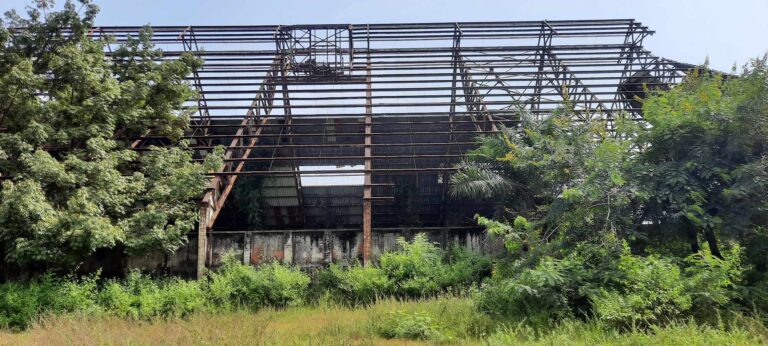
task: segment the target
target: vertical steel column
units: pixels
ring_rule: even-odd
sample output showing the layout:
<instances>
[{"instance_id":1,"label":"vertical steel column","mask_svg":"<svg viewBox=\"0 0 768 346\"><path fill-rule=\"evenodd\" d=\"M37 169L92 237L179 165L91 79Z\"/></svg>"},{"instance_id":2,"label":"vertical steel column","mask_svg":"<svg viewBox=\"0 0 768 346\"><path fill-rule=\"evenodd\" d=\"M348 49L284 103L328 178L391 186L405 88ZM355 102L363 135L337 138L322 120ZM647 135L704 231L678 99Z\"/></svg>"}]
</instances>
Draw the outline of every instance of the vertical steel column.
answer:
<instances>
[{"instance_id":1,"label":"vertical steel column","mask_svg":"<svg viewBox=\"0 0 768 346\"><path fill-rule=\"evenodd\" d=\"M550 47L554 30L551 27L546 21L542 21L540 29L536 58L538 60L535 85L534 86L534 94L531 105L531 110L535 112L540 110L542 98L543 88L544 69L548 53L551 52Z\"/></svg>"},{"instance_id":2,"label":"vertical steel column","mask_svg":"<svg viewBox=\"0 0 768 346\"><path fill-rule=\"evenodd\" d=\"M453 38L452 64L452 71L451 98L448 118L449 118L448 144L456 141L454 120L456 111L457 93L460 53L460 28L458 23L455 23ZM447 215L448 187L450 178L450 174L441 174L441 177L443 186L441 196L440 223L442 226L446 226ZM452 145L446 145L446 155L451 155L453 147Z\"/></svg>"},{"instance_id":3,"label":"vertical steel column","mask_svg":"<svg viewBox=\"0 0 768 346\"><path fill-rule=\"evenodd\" d=\"M372 162L370 158L372 155L372 137L372 77L370 47L370 34L368 31L367 73L366 82L366 104L365 127L365 143L364 154L365 158L364 165L365 172L364 179L363 212L363 262L366 266L371 264L372 242L372 174Z\"/></svg>"},{"instance_id":4,"label":"vertical steel column","mask_svg":"<svg viewBox=\"0 0 768 346\"><path fill-rule=\"evenodd\" d=\"M634 61L640 57L642 50L643 39L648 35L648 32L640 27L640 23L635 22L633 18L628 25L627 32L625 35L624 42L628 47L622 49L617 63L623 65L623 70L618 82L617 91L614 95L614 100L618 101L623 99L623 95L619 92L618 88L631 77L634 70L633 65ZM632 108L629 100L625 100L622 104L614 101L611 105L612 110L621 108L628 109ZM637 116L640 116L639 112L635 110L629 111ZM607 120L612 123L612 117Z\"/></svg>"},{"instance_id":5,"label":"vertical steel column","mask_svg":"<svg viewBox=\"0 0 768 346\"><path fill-rule=\"evenodd\" d=\"M213 194L209 193L205 193L204 198L200 203L198 227L197 248L196 278L200 279L204 278L206 272L206 268L208 236L207 232L208 228L208 222L213 213Z\"/></svg>"},{"instance_id":6,"label":"vertical steel column","mask_svg":"<svg viewBox=\"0 0 768 346\"><path fill-rule=\"evenodd\" d=\"M454 132L454 120L456 111L457 93L456 89L458 84L457 82L459 70L459 63L460 55L459 51L460 47L460 35L459 26L456 22L454 30L453 46L452 59L452 77L451 98L451 102L449 112L450 132Z\"/></svg>"}]
</instances>

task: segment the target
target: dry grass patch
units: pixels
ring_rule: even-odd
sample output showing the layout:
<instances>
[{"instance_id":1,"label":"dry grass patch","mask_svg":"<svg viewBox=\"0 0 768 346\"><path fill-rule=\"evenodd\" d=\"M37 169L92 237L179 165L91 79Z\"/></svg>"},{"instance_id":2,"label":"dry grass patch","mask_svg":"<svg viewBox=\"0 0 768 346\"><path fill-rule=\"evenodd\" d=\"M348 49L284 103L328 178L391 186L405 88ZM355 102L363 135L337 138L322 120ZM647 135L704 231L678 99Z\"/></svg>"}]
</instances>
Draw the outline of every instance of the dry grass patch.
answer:
<instances>
[{"instance_id":1,"label":"dry grass patch","mask_svg":"<svg viewBox=\"0 0 768 346\"><path fill-rule=\"evenodd\" d=\"M337 306L301 307L282 310L267 309L256 312L238 312L222 314L198 314L186 319L148 322L126 320L115 317L87 317L75 315L56 316L48 317L34 323L28 331L21 333L0 333L0 344L5 345L226 345L260 344L265 345L421 345L429 342L382 338L377 336L372 327L378 315L384 315L392 311L418 311L439 316L451 309L472 309L469 300L460 298L443 298L438 300L402 302L394 300L385 300L366 308L355 309ZM462 344L480 341L464 339Z\"/></svg>"},{"instance_id":2,"label":"dry grass patch","mask_svg":"<svg viewBox=\"0 0 768 346\"><path fill-rule=\"evenodd\" d=\"M490 320L475 309L470 299L445 297L437 299L414 301L383 300L366 308L350 308L330 305L290 308L282 310L266 309L255 312L237 312L213 314L196 314L186 319L158 320L147 322L126 320L116 317L87 317L75 315L53 316L36 321L30 329L22 333L0 333L0 345L422 345L437 344L478 345L736 345L755 345L768 344L768 331L762 323L754 319L744 318L731 328L720 328L701 326L691 322L674 323L669 326L621 333L596 322L589 323L573 320L567 320L553 329L539 332L522 325L502 325ZM411 316L428 316L433 328L441 333L439 338L426 340L388 339L382 337L382 326L393 323L392 315L396 329L400 320L406 320ZM405 323L405 329L413 326Z\"/></svg>"}]
</instances>

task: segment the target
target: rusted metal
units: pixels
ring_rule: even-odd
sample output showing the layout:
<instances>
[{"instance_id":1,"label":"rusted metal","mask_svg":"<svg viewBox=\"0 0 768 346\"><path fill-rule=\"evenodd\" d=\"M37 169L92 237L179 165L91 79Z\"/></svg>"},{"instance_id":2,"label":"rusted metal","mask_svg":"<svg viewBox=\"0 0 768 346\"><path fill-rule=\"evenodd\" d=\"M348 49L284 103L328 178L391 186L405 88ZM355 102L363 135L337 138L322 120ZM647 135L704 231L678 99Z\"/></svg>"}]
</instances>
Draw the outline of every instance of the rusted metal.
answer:
<instances>
[{"instance_id":1,"label":"rusted metal","mask_svg":"<svg viewBox=\"0 0 768 346\"><path fill-rule=\"evenodd\" d=\"M222 168L208 174L211 181L201 204L196 271L202 276L206 265L215 265L222 246L241 246L243 262L256 263L269 260L321 264L342 259L372 263L380 250L392 244L394 237L383 241L382 234L399 227L409 229L398 234L407 235L421 228L434 233L435 239L443 241L465 226L470 233L477 229L472 220L474 213L493 213L493 202L453 200L448 194L448 184L456 162L477 146L476 135L496 135L506 127L518 126L523 112L544 118L566 102L573 108L574 120L603 122L609 131L615 118L623 113L642 123L641 107L634 98L648 89L663 88L681 81L694 66L658 57L643 48L643 40L654 32L633 19L442 23L281 25L215 26L153 26L152 42L163 49L165 61L175 59L189 51L205 61L186 78L199 94L184 105L195 112L184 138L190 140L198 162L220 145L227 147ZM247 233L229 234L226 230L238 226L237 206L226 203L243 175L262 177L265 190L264 225L235 241L226 237L243 236ZM101 27L89 32L93 38L112 36L118 44L139 33L141 26ZM165 139L150 132L140 135L123 136L138 152ZM334 177L334 187L307 186L302 179ZM342 239L334 233L318 230L349 230L355 237Z\"/></svg>"},{"instance_id":2,"label":"rusted metal","mask_svg":"<svg viewBox=\"0 0 768 346\"><path fill-rule=\"evenodd\" d=\"M365 127L364 134L365 132L364 164L365 170L364 183L363 206L363 264L367 266L371 264L372 240L371 241L372 217L372 168L373 170L371 157L372 155L372 118L373 114L371 84L371 58L370 51L367 55L367 77L366 106Z\"/></svg>"}]
</instances>

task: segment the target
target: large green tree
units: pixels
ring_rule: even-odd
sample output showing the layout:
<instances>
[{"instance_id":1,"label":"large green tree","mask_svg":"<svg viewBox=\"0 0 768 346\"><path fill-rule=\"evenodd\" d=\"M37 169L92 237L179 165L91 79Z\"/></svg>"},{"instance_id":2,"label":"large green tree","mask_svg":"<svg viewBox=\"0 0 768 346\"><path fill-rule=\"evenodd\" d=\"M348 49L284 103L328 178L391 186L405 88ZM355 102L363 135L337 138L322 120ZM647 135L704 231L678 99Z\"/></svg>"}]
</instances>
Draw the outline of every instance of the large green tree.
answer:
<instances>
[{"instance_id":1,"label":"large green tree","mask_svg":"<svg viewBox=\"0 0 768 346\"><path fill-rule=\"evenodd\" d=\"M699 238L703 239L714 256L722 257L718 239L743 240L765 233L768 223L768 70L765 58L754 60L740 75L726 76L706 70L692 71L683 83L668 90L654 91L643 103L644 121L638 124L619 116L617 131L608 135L604 130L604 122L575 122L566 102L562 109L542 120L524 116L519 128L504 130L502 135L481 137L479 149L471 152L452 180L452 193L463 196L500 199L503 208L494 221L481 218L481 223L495 233L502 233L515 248L534 243L555 243L572 245L585 241L605 240L609 235L632 242L641 238L645 240L663 235L676 237L689 243L692 252L700 251Z\"/></svg>"},{"instance_id":2,"label":"large green tree","mask_svg":"<svg viewBox=\"0 0 768 346\"><path fill-rule=\"evenodd\" d=\"M753 232L763 229L768 225L768 105L768 69L765 58L755 60L736 77L727 78L718 74L697 72L680 85L668 91L655 93L643 103L644 118L650 125L639 133L638 144L644 149L632 169L636 180L649 198L643 205L644 218L661 228L683 235L690 243L692 251L698 251L700 235L706 241L712 254L721 257L717 238L741 239Z\"/></svg>"},{"instance_id":3,"label":"large green tree","mask_svg":"<svg viewBox=\"0 0 768 346\"><path fill-rule=\"evenodd\" d=\"M491 232L504 234L507 238L507 246L511 249L527 251L539 245L560 245L571 246L580 241L601 241L630 233L634 222L631 202L636 191L626 180L624 171L632 156L631 141L625 136L610 136L602 121L576 121L570 104L566 103L561 108L545 119L536 119L521 109L522 119L519 127L503 129L500 135L480 137L480 148L469 153L466 161L459 165L459 172L452 177L451 191L455 195L474 198L490 198L500 200L502 208L496 216L497 223L480 217L481 224L487 226ZM620 131L633 131L637 126L621 117L618 122Z\"/></svg>"},{"instance_id":4,"label":"large green tree","mask_svg":"<svg viewBox=\"0 0 768 346\"><path fill-rule=\"evenodd\" d=\"M99 249L121 247L130 252L156 250L173 251L184 243L197 218L195 198L204 190L206 166L192 161L192 153L180 139L188 123L188 112L182 105L195 94L184 79L201 62L187 53L175 60L161 60L163 52L152 46L148 29L138 37L131 38L108 57L104 55L106 39L94 40L89 34L98 10L89 0L80 0L78 5L68 0L60 11L53 11L52 1L38 1L35 7L29 7L25 18L10 10L0 28L0 168L3 180L0 196L0 245L5 261L21 265L42 264L52 268L71 266ZM165 136L175 146L152 149L142 154L130 149L130 139L150 132L155 136Z\"/></svg>"}]
</instances>

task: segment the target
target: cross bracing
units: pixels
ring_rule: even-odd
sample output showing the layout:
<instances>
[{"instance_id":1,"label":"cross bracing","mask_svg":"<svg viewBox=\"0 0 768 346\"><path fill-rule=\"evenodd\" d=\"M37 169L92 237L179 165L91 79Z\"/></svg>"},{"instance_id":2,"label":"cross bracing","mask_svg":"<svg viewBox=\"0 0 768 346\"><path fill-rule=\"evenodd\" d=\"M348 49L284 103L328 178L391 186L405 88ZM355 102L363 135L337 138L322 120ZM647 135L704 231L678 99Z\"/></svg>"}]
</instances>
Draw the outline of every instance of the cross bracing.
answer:
<instances>
[{"instance_id":1,"label":"cross bracing","mask_svg":"<svg viewBox=\"0 0 768 346\"><path fill-rule=\"evenodd\" d=\"M472 228L472 214L493 212L494 203L458 201L448 197L447 187L451 172L464 153L476 147L475 136L497 134L502 126L516 126L522 111L543 118L568 101L579 121L605 121L607 128L619 114L642 120L640 97L649 89L665 88L680 82L693 66L658 57L643 48L643 41L654 32L634 19L609 20L376 24L212 26L153 26L152 42L164 51L164 59L175 59L185 52L192 52L205 62L187 78L199 95L186 105L195 110L187 136L200 160L218 145L226 147L223 167L210 174L210 185L202 202L197 241L199 273L211 261L209 239L218 232L267 232L284 230L359 229L362 235L361 260L371 261L372 235L378 230L402 227ZM262 176L265 204L264 219L259 230L248 229L240 223L231 196L244 176ZM138 27L99 27L91 32L94 37L112 36L116 45L141 32ZM149 133L131 140L136 151L164 140ZM330 178L331 186L307 186L304 181L314 177Z\"/></svg>"}]
</instances>

